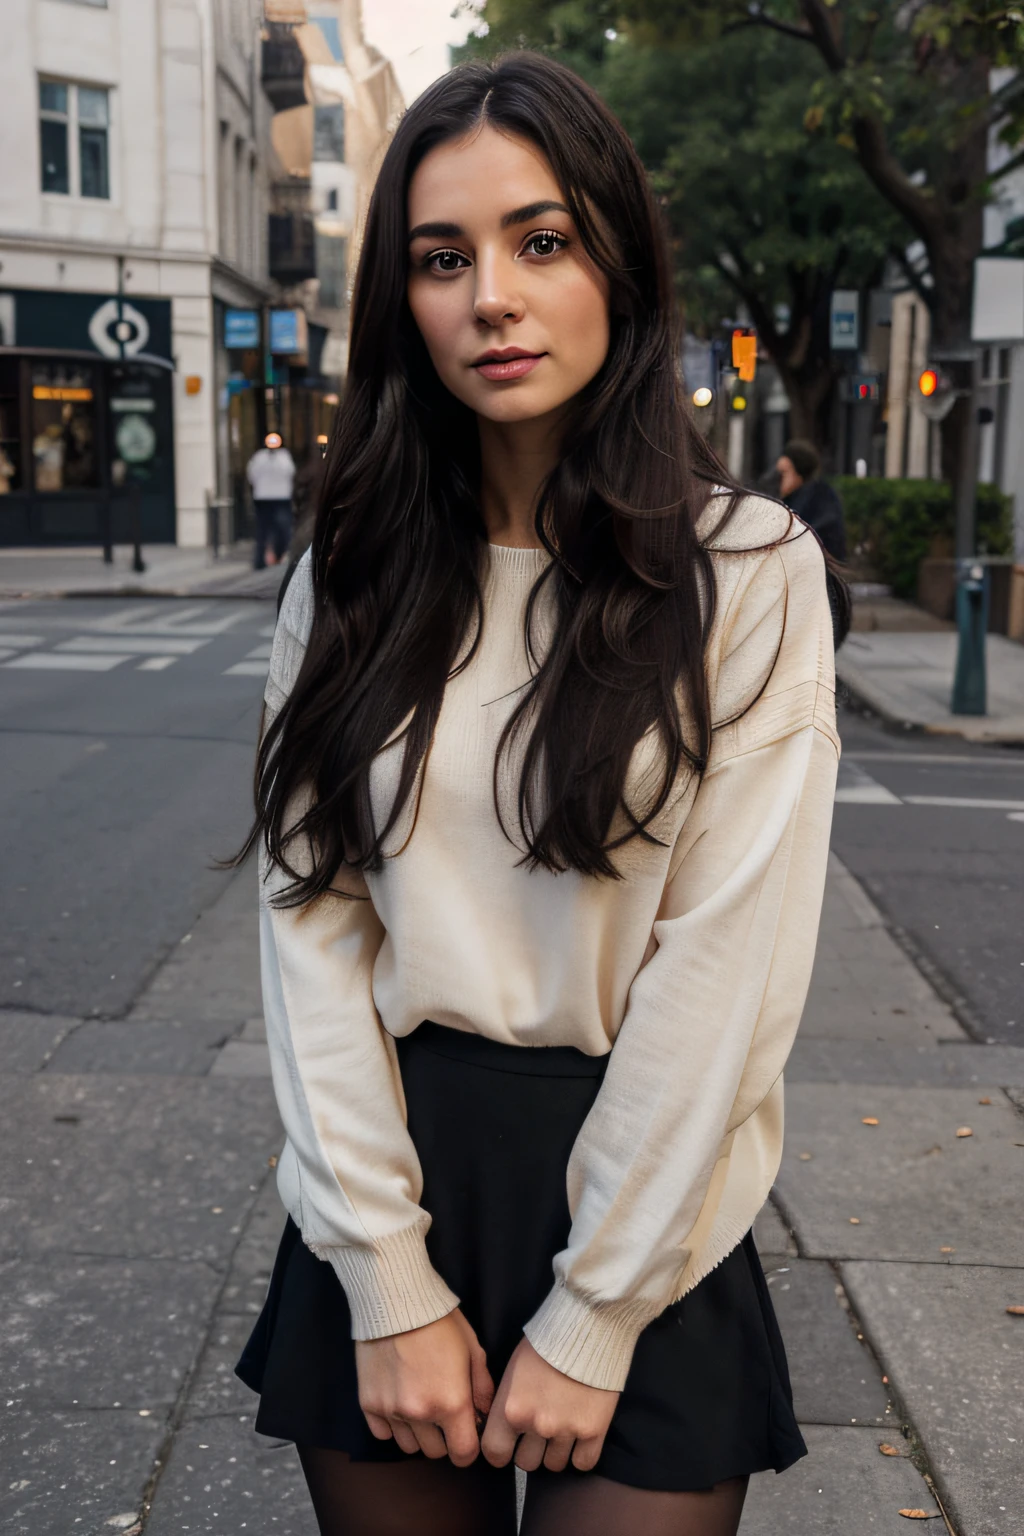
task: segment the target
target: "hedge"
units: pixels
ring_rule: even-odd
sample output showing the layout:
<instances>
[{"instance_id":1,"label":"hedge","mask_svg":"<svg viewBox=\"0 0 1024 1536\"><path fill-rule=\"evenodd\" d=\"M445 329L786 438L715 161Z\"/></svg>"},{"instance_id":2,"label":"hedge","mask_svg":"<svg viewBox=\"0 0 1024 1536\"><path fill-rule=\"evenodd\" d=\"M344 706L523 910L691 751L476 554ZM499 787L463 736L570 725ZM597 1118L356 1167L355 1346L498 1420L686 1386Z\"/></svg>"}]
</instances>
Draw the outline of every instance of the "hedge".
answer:
<instances>
[{"instance_id":1,"label":"hedge","mask_svg":"<svg viewBox=\"0 0 1024 1536\"><path fill-rule=\"evenodd\" d=\"M850 562L871 566L881 580L891 585L896 596L912 599L916 593L918 566L926 556L949 556L953 554L954 520L951 486L946 482L900 479L836 477L831 481L843 503ZM991 484L979 484L976 505L978 551L994 555L1011 554L1013 546L1011 500Z\"/></svg>"}]
</instances>

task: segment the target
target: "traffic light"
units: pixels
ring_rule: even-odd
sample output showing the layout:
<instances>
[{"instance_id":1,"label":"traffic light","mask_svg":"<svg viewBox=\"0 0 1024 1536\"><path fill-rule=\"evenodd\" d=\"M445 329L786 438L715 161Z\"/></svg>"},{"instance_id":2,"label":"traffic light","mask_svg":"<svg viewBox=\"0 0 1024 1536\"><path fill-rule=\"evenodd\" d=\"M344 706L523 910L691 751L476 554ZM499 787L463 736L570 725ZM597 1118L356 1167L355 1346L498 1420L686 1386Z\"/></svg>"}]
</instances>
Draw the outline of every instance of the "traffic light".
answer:
<instances>
[{"instance_id":1,"label":"traffic light","mask_svg":"<svg viewBox=\"0 0 1024 1536\"><path fill-rule=\"evenodd\" d=\"M929 419L936 422L942 421L952 409L958 396L958 392L948 372L935 362L930 362L918 376L917 384L918 406Z\"/></svg>"},{"instance_id":2,"label":"traffic light","mask_svg":"<svg viewBox=\"0 0 1024 1536\"><path fill-rule=\"evenodd\" d=\"M732 363L742 382L749 383L754 381L756 374L757 352L757 333L748 329L735 329L732 334Z\"/></svg>"}]
</instances>

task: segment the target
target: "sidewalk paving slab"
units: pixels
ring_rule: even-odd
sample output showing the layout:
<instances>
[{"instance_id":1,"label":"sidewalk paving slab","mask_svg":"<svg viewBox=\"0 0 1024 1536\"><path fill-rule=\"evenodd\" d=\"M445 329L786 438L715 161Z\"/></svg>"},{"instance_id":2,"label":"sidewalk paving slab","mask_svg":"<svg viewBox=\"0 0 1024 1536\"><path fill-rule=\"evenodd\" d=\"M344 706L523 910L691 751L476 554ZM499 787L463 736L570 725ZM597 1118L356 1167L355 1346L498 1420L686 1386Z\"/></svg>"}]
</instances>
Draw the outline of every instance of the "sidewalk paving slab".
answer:
<instances>
[{"instance_id":1,"label":"sidewalk paving slab","mask_svg":"<svg viewBox=\"0 0 1024 1536\"><path fill-rule=\"evenodd\" d=\"M937 1506L919 1472L909 1458L883 1456L878 1449L881 1437L876 1428L818 1426L810 1424L803 1429L809 1455L779 1476L767 1471L752 1478L740 1528L740 1536L866 1536L904 1536L916 1526L899 1515L900 1508L923 1508L938 1514ZM945 1536L941 1519L917 1528Z\"/></svg>"},{"instance_id":2,"label":"sidewalk paving slab","mask_svg":"<svg viewBox=\"0 0 1024 1536\"><path fill-rule=\"evenodd\" d=\"M7 1158L0 1186L0 1257L74 1250L115 1256L196 1259L224 1265L235 1247L239 1227L266 1170L268 1157L280 1150L280 1130L269 1082L203 1078L117 1077L103 1074L59 1075L45 1071L30 1077L0 1077L0 1122L14 1154Z\"/></svg>"},{"instance_id":3,"label":"sidewalk paving slab","mask_svg":"<svg viewBox=\"0 0 1024 1536\"><path fill-rule=\"evenodd\" d=\"M52 1056L61 1043L81 1022L78 1018L31 1012L5 1011L0 1014L0 1061L4 1073L33 1073L39 1071Z\"/></svg>"},{"instance_id":4,"label":"sidewalk paving slab","mask_svg":"<svg viewBox=\"0 0 1024 1536\"><path fill-rule=\"evenodd\" d=\"M144 1418L132 1410L70 1408L54 1412L0 1408L0 1463L4 1474L0 1486L0 1528L6 1536L115 1536L132 1531L125 1518L140 1511L143 1492L166 1427L156 1416Z\"/></svg>"},{"instance_id":5,"label":"sidewalk paving slab","mask_svg":"<svg viewBox=\"0 0 1024 1536\"><path fill-rule=\"evenodd\" d=\"M797 1258L768 1259L762 1260L780 1328L786 1342L797 1417L801 1425L820 1424L873 1424L896 1431L900 1422L881 1378L882 1373L865 1342L860 1341L847 1307L844 1290L831 1266L826 1262Z\"/></svg>"},{"instance_id":6,"label":"sidewalk paving slab","mask_svg":"<svg viewBox=\"0 0 1024 1536\"><path fill-rule=\"evenodd\" d=\"M979 1095L976 1089L903 1088L884 1085L797 1083L787 1089L787 1140L776 1188L785 1215L793 1223L802 1256L837 1260L853 1258L1024 1266L1024 1226L1019 1219L1019 1194L1024 1178L1024 1123L996 1085ZM878 1126L863 1126L862 1117L878 1117ZM971 1127L972 1136L958 1139L957 1129ZM991 1105L979 1106L979 1097L991 1097Z\"/></svg>"},{"instance_id":7,"label":"sidewalk paving slab","mask_svg":"<svg viewBox=\"0 0 1024 1536\"><path fill-rule=\"evenodd\" d=\"M249 1536L317 1536L317 1525L294 1445L255 1435L248 1417L225 1415L214 1418L187 1421L176 1435L173 1449L156 1491L145 1536L181 1536L187 1523L188 1536L226 1536L245 1532Z\"/></svg>"},{"instance_id":8,"label":"sidewalk paving slab","mask_svg":"<svg viewBox=\"0 0 1024 1536\"><path fill-rule=\"evenodd\" d=\"M916 1045L888 1044L881 1041L838 1040L798 1037L786 1068L785 1082L886 1083L909 1087L978 1087L995 1082L1002 1086L1024 1085L1024 1048L1000 1045L987 1046L972 1042L940 1041L937 1048Z\"/></svg>"},{"instance_id":9,"label":"sidewalk paving slab","mask_svg":"<svg viewBox=\"0 0 1024 1536\"><path fill-rule=\"evenodd\" d=\"M0 551L0 601L91 596L122 597L166 597L255 598L275 601L285 568L276 566L254 571L252 545L242 542L214 558L211 549L159 544L143 546L144 572L134 572L132 546L114 546L112 565L105 564L101 548L8 548Z\"/></svg>"},{"instance_id":10,"label":"sidewalk paving slab","mask_svg":"<svg viewBox=\"0 0 1024 1536\"><path fill-rule=\"evenodd\" d=\"M149 1413L172 1407L195 1357L199 1326L212 1308L220 1281L210 1264L149 1259L99 1258L88 1255L48 1254L0 1263L5 1302L0 1318L0 1356L4 1363L5 1402L8 1407L58 1410L74 1404L84 1409L121 1408Z\"/></svg>"},{"instance_id":11,"label":"sidewalk paving slab","mask_svg":"<svg viewBox=\"0 0 1024 1536\"><path fill-rule=\"evenodd\" d=\"M1024 745L1024 645L999 635L987 635L986 656L988 713L984 716L953 715L950 706L958 640L955 630L926 633L851 632L836 654L836 676L855 701L879 715L890 726L933 734L959 736L970 741Z\"/></svg>"},{"instance_id":12,"label":"sidewalk paving slab","mask_svg":"<svg viewBox=\"0 0 1024 1536\"><path fill-rule=\"evenodd\" d=\"M1019 1536L1024 1529L1024 1318L1007 1315L1006 1306L1024 1304L1024 1271L1001 1268L860 1262L842 1264L843 1280L860 1315L868 1318L872 1341L887 1363L894 1387L904 1401L912 1403L915 1426L947 1491L951 1515L965 1536Z\"/></svg>"}]
</instances>

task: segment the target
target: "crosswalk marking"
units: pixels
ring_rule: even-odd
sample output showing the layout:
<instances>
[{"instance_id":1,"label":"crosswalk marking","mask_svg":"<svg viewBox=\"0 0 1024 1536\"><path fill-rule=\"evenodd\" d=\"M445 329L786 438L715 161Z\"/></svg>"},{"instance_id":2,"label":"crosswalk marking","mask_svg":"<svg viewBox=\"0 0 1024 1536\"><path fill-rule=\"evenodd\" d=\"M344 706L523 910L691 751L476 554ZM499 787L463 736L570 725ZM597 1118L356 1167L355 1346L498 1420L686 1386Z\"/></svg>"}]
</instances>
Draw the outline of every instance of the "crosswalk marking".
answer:
<instances>
[{"instance_id":1,"label":"crosswalk marking","mask_svg":"<svg viewBox=\"0 0 1024 1536\"><path fill-rule=\"evenodd\" d=\"M159 655L148 657L140 662L136 670L147 671L162 671L173 665L180 658L176 656Z\"/></svg>"},{"instance_id":2,"label":"crosswalk marking","mask_svg":"<svg viewBox=\"0 0 1024 1536\"><path fill-rule=\"evenodd\" d=\"M223 675L230 675L260 677L265 677L268 670L267 660L245 660L224 669Z\"/></svg>"},{"instance_id":3,"label":"crosswalk marking","mask_svg":"<svg viewBox=\"0 0 1024 1536\"><path fill-rule=\"evenodd\" d=\"M862 768L855 762L841 762L840 775L841 782L835 793L836 804L877 805L896 805L900 803L900 798L876 781Z\"/></svg>"},{"instance_id":4,"label":"crosswalk marking","mask_svg":"<svg viewBox=\"0 0 1024 1536\"><path fill-rule=\"evenodd\" d=\"M0 643L6 648L20 649L33 647L44 643L44 637L14 634L8 634L0 631Z\"/></svg>"},{"instance_id":5,"label":"crosswalk marking","mask_svg":"<svg viewBox=\"0 0 1024 1536\"><path fill-rule=\"evenodd\" d=\"M1024 800L1009 800L974 797L963 797L904 795L903 799L905 803L912 805L953 808L986 809L1019 812L1024 810Z\"/></svg>"},{"instance_id":6,"label":"crosswalk marking","mask_svg":"<svg viewBox=\"0 0 1024 1536\"><path fill-rule=\"evenodd\" d=\"M254 648L247 653L247 659L269 661L271 654L271 645L265 644Z\"/></svg>"},{"instance_id":7,"label":"crosswalk marking","mask_svg":"<svg viewBox=\"0 0 1024 1536\"><path fill-rule=\"evenodd\" d=\"M130 658L125 654L103 654L48 652L31 651L20 655L2 664L5 669L66 671L108 671Z\"/></svg>"},{"instance_id":8,"label":"crosswalk marking","mask_svg":"<svg viewBox=\"0 0 1024 1536\"><path fill-rule=\"evenodd\" d=\"M76 652L117 653L143 655L152 654L161 655L166 654L189 655L210 642L206 639L155 637L128 637L117 635L83 635L60 643L57 649L62 652Z\"/></svg>"}]
</instances>

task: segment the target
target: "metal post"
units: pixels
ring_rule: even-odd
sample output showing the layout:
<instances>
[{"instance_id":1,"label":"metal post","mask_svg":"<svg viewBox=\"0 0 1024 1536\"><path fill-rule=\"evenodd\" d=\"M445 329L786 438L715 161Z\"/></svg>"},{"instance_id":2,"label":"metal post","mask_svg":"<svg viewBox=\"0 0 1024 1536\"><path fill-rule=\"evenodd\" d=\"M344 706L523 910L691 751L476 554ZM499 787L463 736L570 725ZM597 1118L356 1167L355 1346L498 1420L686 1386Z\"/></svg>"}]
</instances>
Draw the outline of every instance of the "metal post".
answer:
<instances>
[{"instance_id":1,"label":"metal post","mask_svg":"<svg viewBox=\"0 0 1024 1536\"><path fill-rule=\"evenodd\" d=\"M103 537L103 559L105 564L112 565L113 561L112 512L112 502L110 493L103 499L101 516Z\"/></svg>"},{"instance_id":2,"label":"metal post","mask_svg":"<svg viewBox=\"0 0 1024 1536\"><path fill-rule=\"evenodd\" d=\"M133 555L132 570L136 573L143 573L146 569L141 550L141 487L136 480L130 484L129 493L130 510L133 544Z\"/></svg>"},{"instance_id":3,"label":"metal post","mask_svg":"<svg viewBox=\"0 0 1024 1536\"><path fill-rule=\"evenodd\" d=\"M955 552L957 560L956 616L958 635L957 657L950 712L965 715L983 715L987 713L986 662L986 640L988 597L987 571L975 558L976 525L975 512L980 448L977 351L973 350L956 361L956 384L962 395L960 407L963 413L960 432L956 483L953 488L955 521Z\"/></svg>"}]
</instances>

